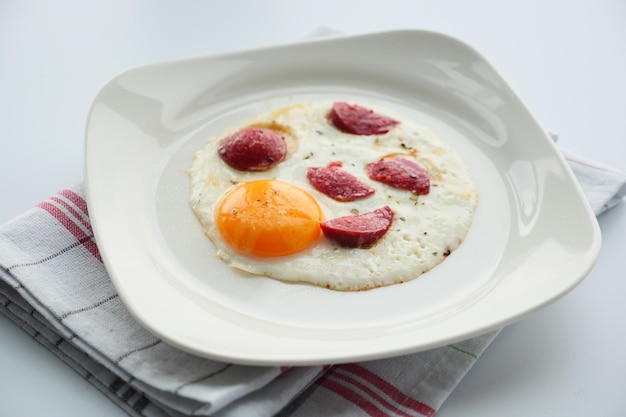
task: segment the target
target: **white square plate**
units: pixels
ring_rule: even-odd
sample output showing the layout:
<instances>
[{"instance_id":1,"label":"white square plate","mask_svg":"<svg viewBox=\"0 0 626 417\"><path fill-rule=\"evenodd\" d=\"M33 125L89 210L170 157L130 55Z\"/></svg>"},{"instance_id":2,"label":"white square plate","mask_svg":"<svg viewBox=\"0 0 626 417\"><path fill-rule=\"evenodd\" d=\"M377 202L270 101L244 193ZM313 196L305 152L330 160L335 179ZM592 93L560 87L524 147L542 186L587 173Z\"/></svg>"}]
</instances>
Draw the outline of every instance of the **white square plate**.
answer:
<instances>
[{"instance_id":1,"label":"white square plate","mask_svg":"<svg viewBox=\"0 0 626 417\"><path fill-rule=\"evenodd\" d=\"M90 214L99 248L112 281L129 310L145 327L169 343L196 354L228 362L262 365L298 365L335 363L386 357L424 350L475 336L512 322L562 296L582 280L594 263L600 248L599 227L571 171L540 126L499 75L482 56L462 42L440 34L421 31L401 31L349 37L341 37L145 66L127 72L110 81L96 97L89 116L86 143L86 186ZM464 243L446 261L415 281L369 291L346 293L240 274L220 262L188 205L189 180L183 169L190 167L194 152L210 138L262 111L289 104L317 100L341 100L370 103L390 108L434 130L463 156L477 183L480 199L475 220Z\"/></svg>"}]
</instances>

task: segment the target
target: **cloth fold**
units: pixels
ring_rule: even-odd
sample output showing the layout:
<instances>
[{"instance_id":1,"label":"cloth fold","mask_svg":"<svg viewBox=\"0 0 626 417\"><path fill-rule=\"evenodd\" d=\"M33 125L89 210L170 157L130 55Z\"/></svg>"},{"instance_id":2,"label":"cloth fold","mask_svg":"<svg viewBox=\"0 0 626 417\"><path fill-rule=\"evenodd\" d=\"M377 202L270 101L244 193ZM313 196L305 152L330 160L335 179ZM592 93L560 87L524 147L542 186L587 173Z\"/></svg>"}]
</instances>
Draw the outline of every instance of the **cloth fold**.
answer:
<instances>
[{"instance_id":1,"label":"cloth fold","mask_svg":"<svg viewBox=\"0 0 626 417\"><path fill-rule=\"evenodd\" d=\"M312 416L323 415L344 416L375 415L432 416L495 337L496 331L462 342L414 354L381 360L332 366L286 367L258 367L227 364L188 354L169 345L142 328L126 310L108 277L93 237L81 184L61 191L12 221L0 227L0 312L66 363L131 416ZM598 215L623 200L626 190L626 175L572 155L565 155L595 211Z\"/></svg>"}]
</instances>

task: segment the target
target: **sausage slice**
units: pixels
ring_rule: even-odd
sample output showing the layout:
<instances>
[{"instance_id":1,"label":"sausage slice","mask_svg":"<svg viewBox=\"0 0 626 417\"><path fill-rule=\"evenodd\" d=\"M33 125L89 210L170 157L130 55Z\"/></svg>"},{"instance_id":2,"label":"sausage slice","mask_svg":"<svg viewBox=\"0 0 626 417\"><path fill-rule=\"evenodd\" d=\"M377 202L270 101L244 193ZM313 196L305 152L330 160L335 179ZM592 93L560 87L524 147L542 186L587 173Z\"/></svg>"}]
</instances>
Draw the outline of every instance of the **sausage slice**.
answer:
<instances>
[{"instance_id":1,"label":"sausage slice","mask_svg":"<svg viewBox=\"0 0 626 417\"><path fill-rule=\"evenodd\" d=\"M279 133L271 129L259 127L248 127L237 132L223 139L218 146L218 153L223 160L230 166L241 171L264 171L269 169L277 164L284 159L287 152L287 146L283 136Z\"/></svg>"},{"instance_id":2,"label":"sausage slice","mask_svg":"<svg viewBox=\"0 0 626 417\"><path fill-rule=\"evenodd\" d=\"M357 178L348 172L340 168L341 164L331 162L327 167L312 167L307 169L307 177L312 185L319 191L335 200L343 202L352 201L366 197L374 193L374 189L363 183Z\"/></svg>"},{"instance_id":3,"label":"sausage slice","mask_svg":"<svg viewBox=\"0 0 626 417\"><path fill-rule=\"evenodd\" d=\"M353 248L371 248L389 229L393 221L394 213L388 205L370 212L358 215L346 216L329 220L320 224L322 231L327 238L335 242L341 246Z\"/></svg>"},{"instance_id":4,"label":"sausage slice","mask_svg":"<svg viewBox=\"0 0 626 417\"><path fill-rule=\"evenodd\" d=\"M345 102L335 102L331 110L328 115L328 119L331 124L339 130L345 133L360 135L369 135L382 134L386 133L399 123L398 121L376 113L372 110L359 105L352 105Z\"/></svg>"},{"instance_id":5,"label":"sausage slice","mask_svg":"<svg viewBox=\"0 0 626 417\"><path fill-rule=\"evenodd\" d=\"M428 173L423 167L412 161L401 157L396 157L392 158L383 158L376 162L368 164L366 168L368 176L372 179L386 184L395 188L404 189L412 192L413 194L420 195L428 194L430 190L430 179Z\"/></svg>"}]
</instances>

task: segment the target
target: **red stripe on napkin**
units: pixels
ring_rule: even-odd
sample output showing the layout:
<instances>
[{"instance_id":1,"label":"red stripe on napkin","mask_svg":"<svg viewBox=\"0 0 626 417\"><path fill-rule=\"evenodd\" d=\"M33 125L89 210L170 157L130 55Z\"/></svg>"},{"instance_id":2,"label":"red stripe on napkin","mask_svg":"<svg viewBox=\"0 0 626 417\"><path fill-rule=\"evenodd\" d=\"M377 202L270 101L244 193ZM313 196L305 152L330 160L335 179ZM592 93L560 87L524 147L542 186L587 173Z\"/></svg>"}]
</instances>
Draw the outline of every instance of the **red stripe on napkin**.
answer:
<instances>
[{"instance_id":1,"label":"red stripe on napkin","mask_svg":"<svg viewBox=\"0 0 626 417\"><path fill-rule=\"evenodd\" d=\"M318 385L334 392L346 400L355 405L372 417L382 417L388 415L378 408L371 402L366 399L365 398L349 388L329 378L331 376L327 374L317 381Z\"/></svg>"},{"instance_id":2,"label":"red stripe on napkin","mask_svg":"<svg viewBox=\"0 0 626 417\"><path fill-rule=\"evenodd\" d=\"M46 211L62 224L69 232L73 234L78 241L82 241L84 246L98 261L102 262L102 258L96 245L92 238L84 232L82 228L62 210L49 202L45 201L36 206Z\"/></svg>"},{"instance_id":3,"label":"red stripe on napkin","mask_svg":"<svg viewBox=\"0 0 626 417\"><path fill-rule=\"evenodd\" d=\"M397 406L390 403L384 398L373 390L364 384L349 376L340 373L334 372L330 377L335 379L339 379L353 386L361 391L366 394L374 400L380 405L390 410L396 415L407 417L415 417L415 414L410 414L404 411Z\"/></svg>"},{"instance_id":4,"label":"red stripe on napkin","mask_svg":"<svg viewBox=\"0 0 626 417\"><path fill-rule=\"evenodd\" d=\"M430 417L436 413L435 409L403 393L393 385L375 373L364 367L356 364L347 364L338 366L339 369L349 372L361 378L382 391L396 402L417 412L425 416Z\"/></svg>"},{"instance_id":5,"label":"red stripe on napkin","mask_svg":"<svg viewBox=\"0 0 626 417\"><path fill-rule=\"evenodd\" d=\"M91 226L91 224L86 220L69 204L65 201L59 198L53 196L49 199L59 204L65 208L70 214L80 221L83 226L91 233L93 233Z\"/></svg>"},{"instance_id":6,"label":"red stripe on napkin","mask_svg":"<svg viewBox=\"0 0 626 417\"><path fill-rule=\"evenodd\" d=\"M66 198L76 205L88 217L88 210L86 201L80 196L74 192L67 189L65 189L58 192L58 194Z\"/></svg>"}]
</instances>

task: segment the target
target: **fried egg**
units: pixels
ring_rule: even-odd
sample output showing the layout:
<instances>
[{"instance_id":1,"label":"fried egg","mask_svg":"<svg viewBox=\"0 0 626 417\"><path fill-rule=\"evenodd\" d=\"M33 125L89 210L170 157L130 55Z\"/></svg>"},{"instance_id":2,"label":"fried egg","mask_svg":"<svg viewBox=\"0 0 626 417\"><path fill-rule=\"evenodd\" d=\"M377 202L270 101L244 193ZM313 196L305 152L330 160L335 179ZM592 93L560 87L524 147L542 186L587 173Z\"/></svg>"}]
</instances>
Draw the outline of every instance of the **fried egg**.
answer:
<instances>
[{"instance_id":1,"label":"fried egg","mask_svg":"<svg viewBox=\"0 0 626 417\"><path fill-rule=\"evenodd\" d=\"M340 132L327 118L332 102L313 102L299 104L267 112L208 141L196 154L189 170L191 185L190 204L205 233L215 246L217 257L234 268L283 281L307 283L335 290L358 291L410 281L430 270L441 262L462 243L470 227L478 202L478 195L472 176L457 153L432 131L388 110L368 106L376 111L392 117L400 122L387 133L365 136ZM222 139L246 127L270 128L281 133L288 147L285 159L265 171L242 171L231 167L220 158L217 150ZM320 231L320 222L340 217L370 212L387 205L394 211L393 223L383 237L368 249L342 247L326 238ZM431 186L428 194L418 195L373 180L367 176L366 166L384 157L401 157L416 162L428 171ZM306 173L308 168L325 166L340 160L342 168L375 190L372 195L353 201L338 201L320 192L309 183Z\"/></svg>"}]
</instances>

